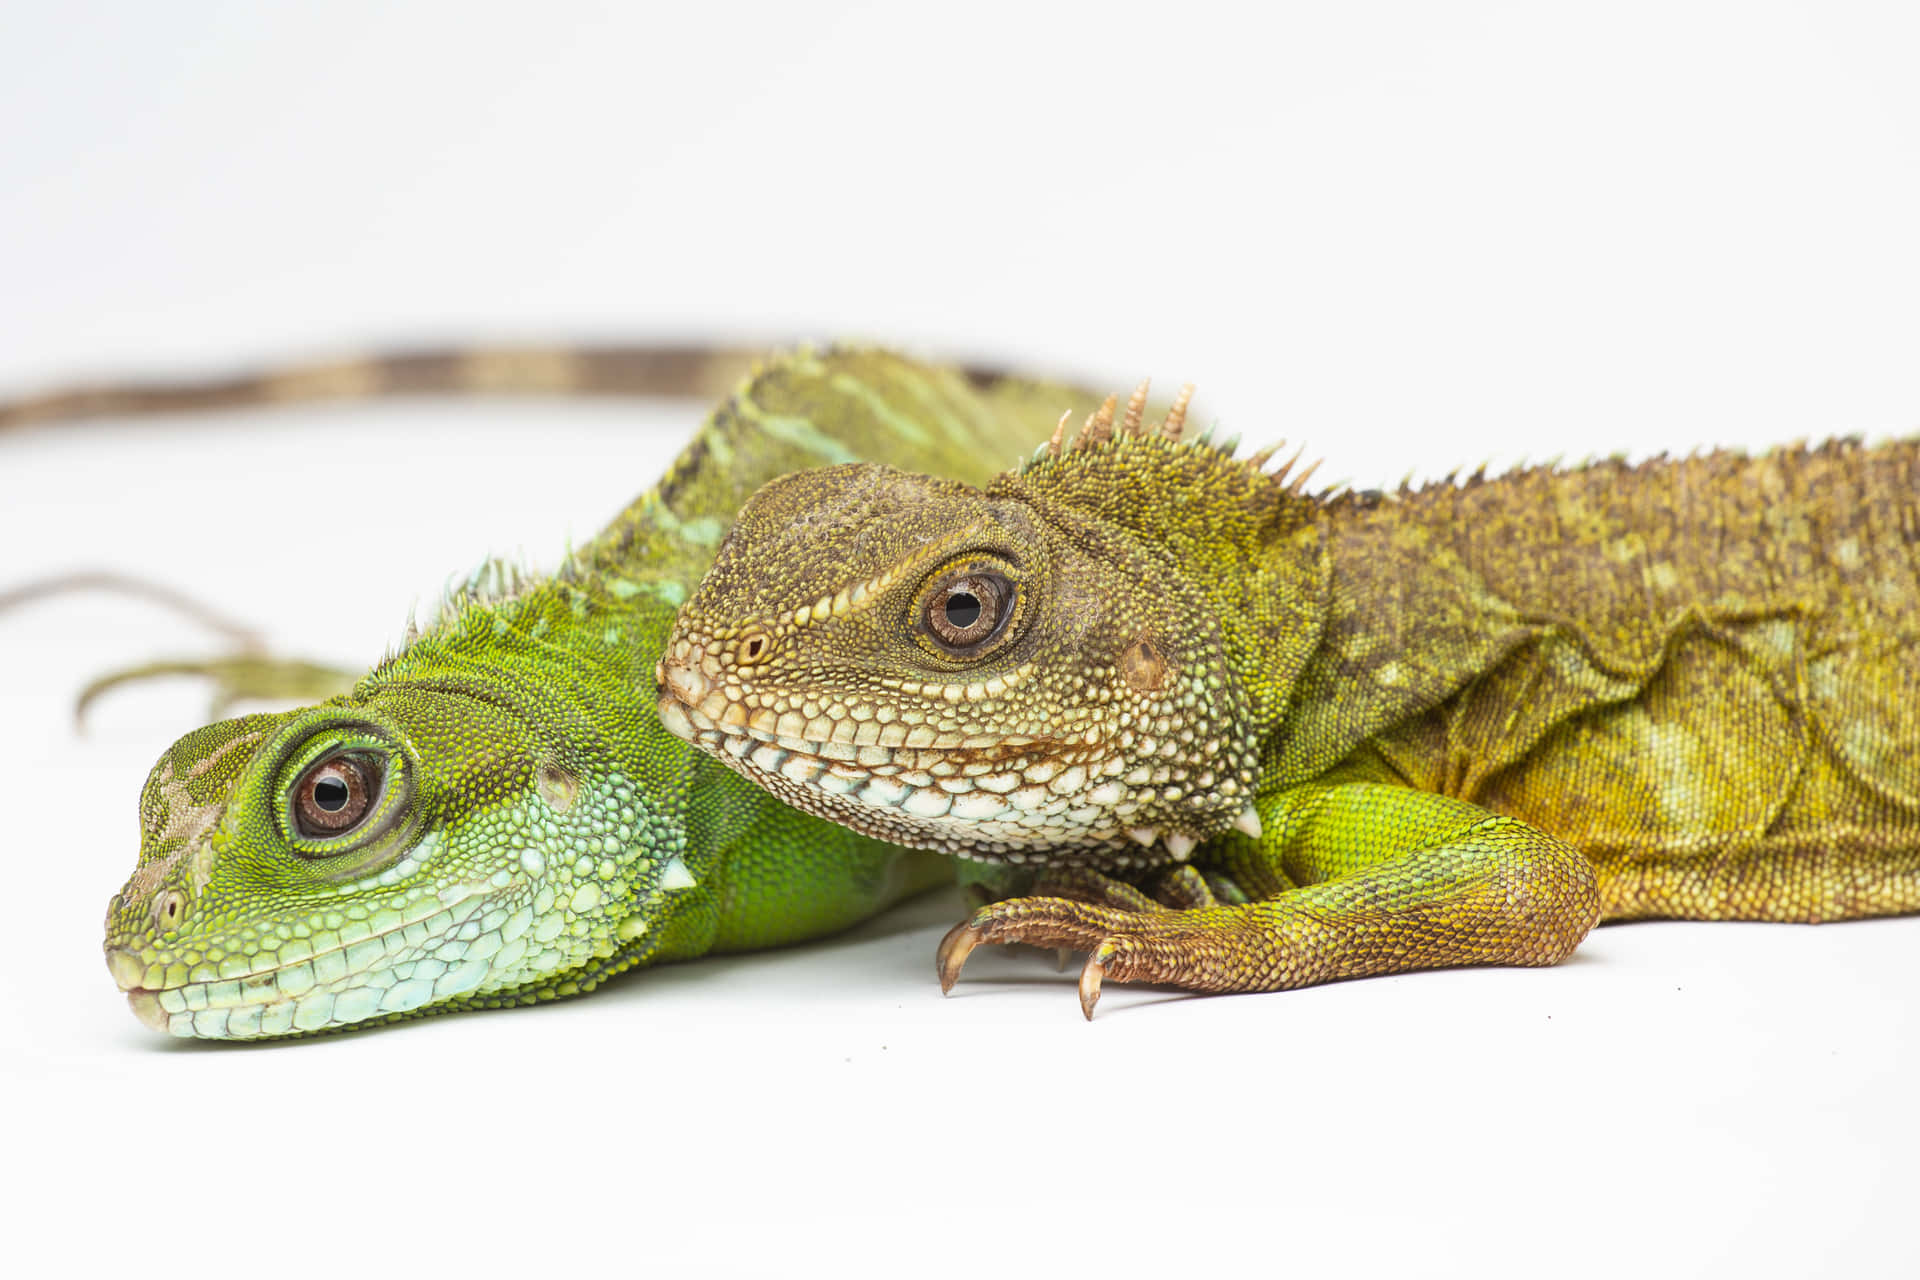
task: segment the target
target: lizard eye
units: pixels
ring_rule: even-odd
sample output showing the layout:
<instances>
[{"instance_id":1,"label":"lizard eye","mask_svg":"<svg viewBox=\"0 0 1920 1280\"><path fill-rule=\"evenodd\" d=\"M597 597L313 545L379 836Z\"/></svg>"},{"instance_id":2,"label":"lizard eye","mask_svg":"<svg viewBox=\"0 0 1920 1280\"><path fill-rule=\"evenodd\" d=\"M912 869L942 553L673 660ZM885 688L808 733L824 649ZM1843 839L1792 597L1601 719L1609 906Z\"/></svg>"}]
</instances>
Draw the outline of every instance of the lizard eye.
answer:
<instances>
[{"instance_id":1,"label":"lizard eye","mask_svg":"<svg viewBox=\"0 0 1920 1280\"><path fill-rule=\"evenodd\" d=\"M310 839L321 839L350 831L364 820L373 808L383 774L377 763L364 757L338 755L311 766L295 783L291 806L298 834Z\"/></svg>"},{"instance_id":2,"label":"lizard eye","mask_svg":"<svg viewBox=\"0 0 1920 1280\"><path fill-rule=\"evenodd\" d=\"M923 628L943 648L955 656L974 656L1002 633L1013 611L1015 585L1001 574L982 571L955 573L937 581L925 598Z\"/></svg>"}]
</instances>

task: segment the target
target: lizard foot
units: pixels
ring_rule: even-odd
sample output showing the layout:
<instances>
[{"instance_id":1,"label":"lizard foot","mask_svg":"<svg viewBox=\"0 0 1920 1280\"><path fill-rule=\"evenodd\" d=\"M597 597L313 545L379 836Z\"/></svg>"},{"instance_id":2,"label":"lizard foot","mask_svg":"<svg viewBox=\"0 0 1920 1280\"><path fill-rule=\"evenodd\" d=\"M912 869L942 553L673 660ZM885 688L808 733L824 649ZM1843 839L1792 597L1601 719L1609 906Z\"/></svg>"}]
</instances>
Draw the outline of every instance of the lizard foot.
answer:
<instances>
[{"instance_id":1,"label":"lizard foot","mask_svg":"<svg viewBox=\"0 0 1920 1280\"><path fill-rule=\"evenodd\" d=\"M968 956L981 944L1021 943L1088 953L1078 984L1082 1012L1090 1021L1105 981L1163 983L1198 990L1229 990L1243 986L1230 976L1243 969L1249 937L1234 924L1235 907L1176 909L1163 906L1132 890L1139 901L1126 907L1061 897L1034 897L1010 899L986 906L948 932L938 947L936 966L944 994L957 982Z\"/></svg>"}]
</instances>

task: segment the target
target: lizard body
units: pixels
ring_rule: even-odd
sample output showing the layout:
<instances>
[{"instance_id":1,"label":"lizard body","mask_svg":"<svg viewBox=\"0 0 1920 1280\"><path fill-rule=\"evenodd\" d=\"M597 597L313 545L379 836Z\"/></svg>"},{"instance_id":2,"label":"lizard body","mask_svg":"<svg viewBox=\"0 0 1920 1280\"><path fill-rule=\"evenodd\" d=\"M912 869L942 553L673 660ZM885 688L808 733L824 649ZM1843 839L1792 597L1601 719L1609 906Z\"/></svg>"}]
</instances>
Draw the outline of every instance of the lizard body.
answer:
<instances>
[{"instance_id":1,"label":"lizard body","mask_svg":"<svg viewBox=\"0 0 1920 1280\"><path fill-rule=\"evenodd\" d=\"M1600 918L1831 920L1920 910L1920 560L1920 443L1858 444L1530 470L1385 494L1308 495L1292 480L1181 434L1178 412L1151 426L1137 397L1117 427L1111 401L1064 450L1061 435L984 490L863 464L783 478L756 495L681 616L661 670L663 721L795 804L889 839L1040 872L1034 895L989 904L942 945L945 984L979 942L1017 940L1089 951L1081 998L1089 1016L1103 978L1163 981L1204 990L1278 989L1341 977L1472 962L1554 963Z\"/></svg>"},{"instance_id":2,"label":"lizard body","mask_svg":"<svg viewBox=\"0 0 1920 1280\"><path fill-rule=\"evenodd\" d=\"M575 994L624 969L716 951L777 945L838 930L950 875L935 859L857 835L788 809L698 755L658 726L650 678L675 609L719 544L734 509L764 480L803 467L878 455L976 479L1080 395L1069 388L917 363L881 351L842 349L777 358L754 373L717 409L665 477L547 579L490 564L383 663L319 706L221 721L186 735L161 756L140 796L141 851L135 871L109 906L105 942L108 967L142 1021L178 1035L246 1039L328 1030L436 1011L509 1005ZM423 365L374 360L353 377L241 379L219 390L48 396L11 415L16 424L111 407L123 410L394 390L371 373ZM469 389L482 362L441 359L439 390ZM671 385L696 389L714 361L679 361Z\"/></svg>"}]
</instances>

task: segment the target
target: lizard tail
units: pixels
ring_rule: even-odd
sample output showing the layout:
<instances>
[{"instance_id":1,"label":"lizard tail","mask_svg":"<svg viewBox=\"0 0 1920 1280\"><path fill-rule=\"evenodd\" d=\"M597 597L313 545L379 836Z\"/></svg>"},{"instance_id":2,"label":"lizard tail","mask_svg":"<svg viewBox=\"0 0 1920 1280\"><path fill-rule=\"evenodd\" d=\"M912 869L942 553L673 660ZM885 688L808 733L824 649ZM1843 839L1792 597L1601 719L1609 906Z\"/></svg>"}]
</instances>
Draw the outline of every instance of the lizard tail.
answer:
<instances>
[{"instance_id":1,"label":"lizard tail","mask_svg":"<svg viewBox=\"0 0 1920 1280\"><path fill-rule=\"evenodd\" d=\"M376 353L365 357L287 364L231 376L180 380L124 380L71 386L0 402L0 432L41 423L246 408L273 404L428 395L524 395L648 397L717 400L727 395L765 353L765 349L684 343L612 345L450 347Z\"/></svg>"}]
</instances>

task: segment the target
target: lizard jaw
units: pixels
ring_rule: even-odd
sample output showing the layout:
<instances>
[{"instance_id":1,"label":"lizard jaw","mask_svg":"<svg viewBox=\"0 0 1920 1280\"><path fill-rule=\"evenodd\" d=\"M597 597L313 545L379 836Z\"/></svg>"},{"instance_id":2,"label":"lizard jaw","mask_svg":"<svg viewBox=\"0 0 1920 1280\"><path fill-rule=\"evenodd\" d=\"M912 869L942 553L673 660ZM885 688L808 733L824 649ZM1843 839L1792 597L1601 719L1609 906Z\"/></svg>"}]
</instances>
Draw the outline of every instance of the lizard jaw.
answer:
<instances>
[{"instance_id":1,"label":"lizard jaw","mask_svg":"<svg viewBox=\"0 0 1920 1280\"><path fill-rule=\"evenodd\" d=\"M898 745L846 743L810 734L801 737L751 723L746 707L688 665L669 660L660 666L657 711L664 726L793 806L876 838L979 860L1020 864L1043 855L1051 863L1125 868L1154 866L1187 859L1201 836L1177 830L1160 831L1118 775L1125 765L1094 732L1066 740L1029 737L975 738L918 727Z\"/></svg>"},{"instance_id":2,"label":"lizard jaw","mask_svg":"<svg viewBox=\"0 0 1920 1280\"><path fill-rule=\"evenodd\" d=\"M335 934L335 945L306 950L297 958L258 957L222 978L208 966L147 960L128 942L106 948L106 964L135 1016L152 1030L211 1038L249 1039L328 1029L383 1016L397 1016L436 998L446 998L479 986L489 969L480 959L447 966L434 979L398 978L391 971L397 963L416 960L452 940L458 928L481 915L498 893L484 880L427 896L382 928L371 930L349 942Z\"/></svg>"}]
</instances>

